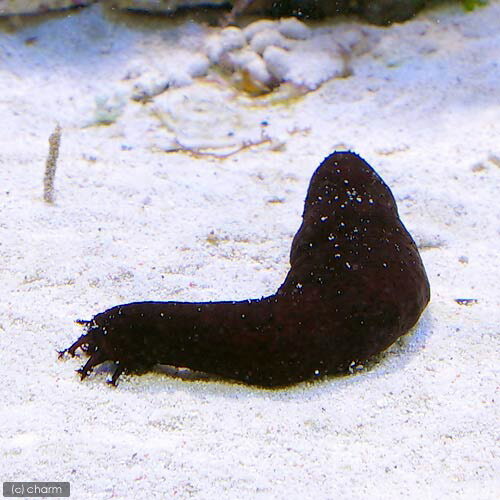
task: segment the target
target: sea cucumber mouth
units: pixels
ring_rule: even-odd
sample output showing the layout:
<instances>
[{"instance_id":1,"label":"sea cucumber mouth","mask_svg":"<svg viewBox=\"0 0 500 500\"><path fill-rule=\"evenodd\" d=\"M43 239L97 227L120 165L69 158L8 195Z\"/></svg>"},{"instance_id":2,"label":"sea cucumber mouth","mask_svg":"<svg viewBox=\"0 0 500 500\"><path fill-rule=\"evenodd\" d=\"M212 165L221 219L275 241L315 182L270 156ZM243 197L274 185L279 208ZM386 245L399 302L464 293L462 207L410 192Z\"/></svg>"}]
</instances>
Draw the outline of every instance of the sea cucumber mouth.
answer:
<instances>
[{"instance_id":1,"label":"sea cucumber mouth","mask_svg":"<svg viewBox=\"0 0 500 500\"><path fill-rule=\"evenodd\" d=\"M98 352L100 352L98 340L99 328L94 320L81 320L79 319L74 322L84 327L85 333L78 338L70 347L60 351L58 351L59 359L63 358L65 354L69 354L72 358L76 356L76 351L79 349L88 356L92 356Z\"/></svg>"}]
</instances>

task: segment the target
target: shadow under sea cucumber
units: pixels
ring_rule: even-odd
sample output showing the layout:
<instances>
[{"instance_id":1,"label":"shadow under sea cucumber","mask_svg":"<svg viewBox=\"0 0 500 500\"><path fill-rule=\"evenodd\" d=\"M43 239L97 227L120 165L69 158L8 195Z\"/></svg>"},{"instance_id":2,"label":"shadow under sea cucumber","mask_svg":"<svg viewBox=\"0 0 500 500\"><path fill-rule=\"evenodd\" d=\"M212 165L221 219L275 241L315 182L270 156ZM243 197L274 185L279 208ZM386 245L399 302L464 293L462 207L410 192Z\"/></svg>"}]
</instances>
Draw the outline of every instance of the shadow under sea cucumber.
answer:
<instances>
[{"instance_id":1,"label":"shadow under sea cucumber","mask_svg":"<svg viewBox=\"0 0 500 500\"><path fill-rule=\"evenodd\" d=\"M80 321L87 331L59 356L68 353L73 356L79 347L90 357L78 372L84 380L94 367L106 361L112 361L116 364L111 383L115 385L121 373L143 373L160 364L183 367L254 385L272 387L289 385L345 369L354 361L362 361L384 350L415 325L430 299L429 282L415 243L399 218L395 200L389 188L367 162L353 152L335 152L326 158L313 174L306 197L302 223L292 242L288 276L273 296L234 302L138 302L116 306L96 315L89 321Z\"/></svg>"}]
</instances>

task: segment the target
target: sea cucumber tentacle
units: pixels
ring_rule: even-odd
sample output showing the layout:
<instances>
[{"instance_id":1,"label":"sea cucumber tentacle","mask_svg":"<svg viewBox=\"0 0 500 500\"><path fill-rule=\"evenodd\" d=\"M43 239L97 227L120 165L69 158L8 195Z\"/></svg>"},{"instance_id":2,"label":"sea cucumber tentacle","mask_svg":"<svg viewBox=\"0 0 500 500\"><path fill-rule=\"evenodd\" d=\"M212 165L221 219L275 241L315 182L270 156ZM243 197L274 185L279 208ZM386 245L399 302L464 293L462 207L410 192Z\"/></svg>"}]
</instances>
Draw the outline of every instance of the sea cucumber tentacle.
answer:
<instances>
[{"instance_id":1,"label":"sea cucumber tentacle","mask_svg":"<svg viewBox=\"0 0 500 500\"><path fill-rule=\"evenodd\" d=\"M104 352L97 350L92 353L90 357L84 365L80 369L76 370L80 375L82 380L88 376L92 371L94 367L106 361L106 356Z\"/></svg>"},{"instance_id":2,"label":"sea cucumber tentacle","mask_svg":"<svg viewBox=\"0 0 500 500\"><path fill-rule=\"evenodd\" d=\"M292 242L290 257L290 269L283 283L273 296L237 302L138 302L116 306L97 315L89 321L80 321L87 332L65 351L73 356L78 347L91 357L80 371L82 380L99 364L109 360L116 364L111 383L115 386L121 373L144 373L158 364L180 366L255 385L271 387L284 386L347 369L353 361L362 361L382 351L414 326L430 299L429 283L415 243L399 218L396 203L389 188L367 162L352 152L336 152L325 159L313 174L305 201L302 223Z\"/></svg>"}]
</instances>

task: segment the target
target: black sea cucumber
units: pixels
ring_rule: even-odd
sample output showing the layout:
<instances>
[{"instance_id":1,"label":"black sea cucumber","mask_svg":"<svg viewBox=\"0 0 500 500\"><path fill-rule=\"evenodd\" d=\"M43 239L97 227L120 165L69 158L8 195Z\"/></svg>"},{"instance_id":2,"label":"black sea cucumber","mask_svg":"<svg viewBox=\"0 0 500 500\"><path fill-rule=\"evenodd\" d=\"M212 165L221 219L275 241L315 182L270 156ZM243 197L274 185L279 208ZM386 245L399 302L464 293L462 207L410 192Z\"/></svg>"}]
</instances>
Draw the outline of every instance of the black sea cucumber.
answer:
<instances>
[{"instance_id":1,"label":"black sea cucumber","mask_svg":"<svg viewBox=\"0 0 500 500\"><path fill-rule=\"evenodd\" d=\"M361 361L384 350L414 325L430 299L429 283L415 243L399 218L394 197L384 182L364 160L352 152L335 152L324 160L312 176L305 203L302 224L292 242L289 273L275 294L264 298L234 302L138 302L113 307L84 322L86 333L62 353L73 355L79 347L90 357L79 371L83 380L95 366L111 359L116 365L111 381L114 385L122 372L143 373L158 364L179 366L261 386L285 386L347 368L354 361Z\"/></svg>"}]
</instances>

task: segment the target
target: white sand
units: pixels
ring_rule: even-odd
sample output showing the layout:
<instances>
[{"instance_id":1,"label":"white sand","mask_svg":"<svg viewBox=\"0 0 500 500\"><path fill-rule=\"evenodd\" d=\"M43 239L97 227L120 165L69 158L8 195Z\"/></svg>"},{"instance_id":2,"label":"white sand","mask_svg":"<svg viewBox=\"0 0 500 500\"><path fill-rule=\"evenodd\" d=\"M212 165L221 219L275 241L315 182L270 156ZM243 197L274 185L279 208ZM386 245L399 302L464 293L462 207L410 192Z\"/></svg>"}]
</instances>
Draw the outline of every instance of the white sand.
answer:
<instances>
[{"instance_id":1,"label":"white sand","mask_svg":"<svg viewBox=\"0 0 500 500\"><path fill-rule=\"evenodd\" d=\"M190 62L190 47L204 35L201 26L190 23L154 30L104 19L95 7L0 35L0 277L1 480L71 481L72 498L319 499L494 499L500 490L497 440L499 435L498 386L500 124L500 3L492 3L469 14L454 6L425 12L413 21L386 29L365 27L366 51L352 57L352 77L333 80L296 101L249 108L247 99L227 99L221 86L198 79L193 86L168 91L152 104L133 103L129 97L134 80L122 80L132 72L185 77L181 66ZM69 346L81 332L72 320L86 318L116 304L139 300L208 300L241 299L273 293L287 272L289 246L300 221L305 193L312 172L325 155L348 146L374 166L392 188L405 224L418 242L431 283L432 301L416 329L357 375L304 384L286 390L266 391L215 380L185 381L160 372L122 378L116 390L104 384L109 372L103 368L82 383L74 373L83 360L57 361L56 350ZM63 129L54 207L42 202L42 180L49 136L58 121ZM231 148L259 138L263 128L271 141L223 159L165 152L175 141ZM111 126L92 126L96 98L118 116ZM360 31L359 25L328 22L315 30ZM165 129L152 112L154 105L171 121ZM478 299L469 307L455 303L456 298ZM211 93L220 97L216 103L203 99Z\"/></svg>"}]
</instances>

